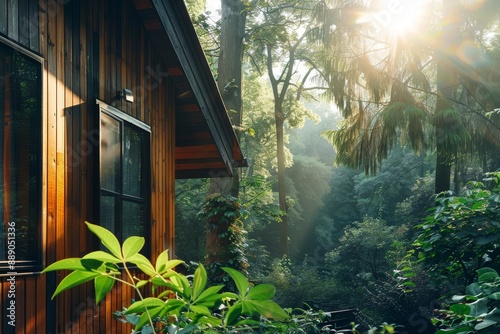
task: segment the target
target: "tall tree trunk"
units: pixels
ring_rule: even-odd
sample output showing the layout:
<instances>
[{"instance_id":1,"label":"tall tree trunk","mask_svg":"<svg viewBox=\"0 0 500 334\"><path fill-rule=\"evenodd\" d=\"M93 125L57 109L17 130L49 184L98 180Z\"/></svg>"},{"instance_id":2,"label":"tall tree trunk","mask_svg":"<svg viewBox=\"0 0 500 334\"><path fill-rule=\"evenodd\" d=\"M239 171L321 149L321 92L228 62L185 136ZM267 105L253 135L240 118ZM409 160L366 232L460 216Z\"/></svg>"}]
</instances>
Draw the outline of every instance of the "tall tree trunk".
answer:
<instances>
[{"instance_id":1,"label":"tall tree trunk","mask_svg":"<svg viewBox=\"0 0 500 334\"><path fill-rule=\"evenodd\" d=\"M275 101L275 118L276 130L277 152L277 165L278 183L279 205L280 210L284 213L281 217L280 230L280 247L282 255L289 256L288 230L287 209L285 182L285 166L284 143L284 116L282 110L282 104L281 100Z\"/></svg>"},{"instance_id":2,"label":"tall tree trunk","mask_svg":"<svg viewBox=\"0 0 500 334\"><path fill-rule=\"evenodd\" d=\"M242 75L243 41L245 31L246 17L245 7L242 0L221 0L221 7L222 14L221 23L220 50L218 64L218 78L217 83L233 126L240 127L242 116ZM220 216L216 216L206 223L210 226L207 229L207 264L217 261L221 263L229 263L233 256L229 251L230 247L226 243L231 241L220 236L228 233L221 233L222 229L227 231L231 224L220 220ZM220 175L216 178L212 178L210 182L210 194L218 193L224 196L239 197L239 175L238 170L234 167L234 174L231 178L226 175Z\"/></svg>"},{"instance_id":3,"label":"tall tree trunk","mask_svg":"<svg viewBox=\"0 0 500 334\"><path fill-rule=\"evenodd\" d=\"M449 152L450 147L446 134L456 129L456 124L447 120L443 114L448 110L454 108L452 101L455 97L459 82L453 58L453 52L458 48L460 37L460 19L459 10L460 2L453 0L444 0L442 12L442 29L440 41L440 48L437 52L438 61L437 66L437 98L435 114L436 124L435 123L436 146L437 157L436 160L435 193L438 193L450 190L450 185L452 161L452 152Z\"/></svg>"},{"instance_id":4,"label":"tall tree trunk","mask_svg":"<svg viewBox=\"0 0 500 334\"><path fill-rule=\"evenodd\" d=\"M221 25L220 48L218 64L218 86L229 114L233 126L240 127L242 118L242 97L241 93L242 75L243 41L245 32L246 16L246 11L242 0L221 0ZM239 194L239 176L237 171L232 177L226 177L222 176L211 180L210 192L233 196L237 198Z\"/></svg>"}]
</instances>

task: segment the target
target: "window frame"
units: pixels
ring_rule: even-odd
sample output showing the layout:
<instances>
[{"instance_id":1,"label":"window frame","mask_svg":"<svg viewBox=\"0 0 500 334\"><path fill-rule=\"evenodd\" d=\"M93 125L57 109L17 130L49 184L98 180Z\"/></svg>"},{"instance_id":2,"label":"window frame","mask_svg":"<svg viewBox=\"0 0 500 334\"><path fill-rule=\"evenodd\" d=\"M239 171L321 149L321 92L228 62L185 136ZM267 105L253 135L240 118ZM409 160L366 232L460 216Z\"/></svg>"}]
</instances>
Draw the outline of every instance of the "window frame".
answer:
<instances>
[{"instance_id":1,"label":"window frame","mask_svg":"<svg viewBox=\"0 0 500 334\"><path fill-rule=\"evenodd\" d=\"M40 139L40 143L38 155L39 163L37 173L37 188L36 217L35 228L33 229L35 245L34 257L30 260L8 260L8 253L5 260L0 258L0 276L17 275L28 275L40 272L44 265L45 253L44 238L45 234L43 233L44 229L43 208L45 201L43 180L45 176L45 147L43 139L45 134L44 100L43 96L44 86L44 58L37 54L0 35L0 45L11 50L11 54L19 53L34 63L38 63L38 91L39 113ZM3 222L5 230L6 237L9 230L6 227L10 222Z\"/></svg>"},{"instance_id":2,"label":"window frame","mask_svg":"<svg viewBox=\"0 0 500 334\"><path fill-rule=\"evenodd\" d=\"M101 220L101 200L102 196L108 194L115 198L119 198L119 202L115 207L115 220L113 224L115 234L120 242L123 242L122 238L123 232L123 220L121 216L117 219L116 214L120 213L123 217L123 207L122 203L127 200L145 205L143 235L137 235L144 237L146 242L144 247L141 253L146 256L150 255L151 235L151 209L152 205L151 200L151 181L152 177L151 160L151 127L147 124L136 118L96 98L96 103L98 106L96 125L99 133L99 139L97 145L98 156L96 160L96 172L97 180L94 193L98 195L95 202L96 213L95 216L96 220L100 226L107 227ZM141 155L141 159L146 163L144 171L144 196L143 198L125 194L123 188L123 160L124 152L123 148L124 144L125 126L130 126L147 134L145 141L144 149ZM120 187L119 191L115 191L103 189L102 185L101 174L102 163L101 140L102 136L101 119L103 114L120 123L120 138L119 181Z\"/></svg>"}]
</instances>

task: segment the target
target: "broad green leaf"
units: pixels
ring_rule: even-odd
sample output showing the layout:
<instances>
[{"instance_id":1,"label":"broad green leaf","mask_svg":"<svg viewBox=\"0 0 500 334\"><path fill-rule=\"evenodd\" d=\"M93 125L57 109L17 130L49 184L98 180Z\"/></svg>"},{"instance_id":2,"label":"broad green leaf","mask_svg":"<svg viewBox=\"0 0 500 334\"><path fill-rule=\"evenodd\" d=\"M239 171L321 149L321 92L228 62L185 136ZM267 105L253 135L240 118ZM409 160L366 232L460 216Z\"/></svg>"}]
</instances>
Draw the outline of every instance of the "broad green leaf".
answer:
<instances>
[{"instance_id":1,"label":"broad green leaf","mask_svg":"<svg viewBox=\"0 0 500 334\"><path fill-rule=\"evenodd\" d=\"M115 282L115 279L105 275L97 276L94 280L95 293L96 301L96 306L108 293L112 289Z\"/></svg>"},{"instance_id":2,"label":"broad green leaf","mask_svg":"<svg viewBox=\"0 0 500 334\"><path fill-rule=\"evenodd\" d=\"M98 225L92 224L88 222L85 222L91 232L92 232L100 239L102 244L117 258L121 258L121 249L120 244L118 240L115 235L105 228Z\"/></svg>"},{"instance_id":3,"label":"broad green leaf","mask_svg":"<svg viewBox=\"0 0 500 334\"><path fill-rule=\"evenodd\" d=\"M165 265L169 259L168 250L164 250L157 258L156 262L155 267L157 273L161 274L166 270Z\"/></svg>"},{"instance_id":4,"label":"broad green leaf","mask_svg":"<svg viewBox=\"0 0 500 334\"><path fill-rule=\"evenodd\" d=\"M226 326L230 326L234 324L241 314L242 307L240 303L236 303L238 304L235 304L231 307L228 310L225 317L226 321Z\"/></svg>"},{"instance_id":5,"label":"broad green leaf","mask_svg":"<svg viewBox=\"0 0 500 334\"><path fill-rule=\"evenodd\" d=\"M113 255L103 251L93 251L93 252L86 254L83 258L83 259L96 260L104 262L116 264L117 263L122 263L121 259L118 258L114 256Z\"/></svg>"},{"instance_id":6,"label":"broad green leaf","mask_svg":"<svg viewBox=\"0 0 500 334\"><path fill-rule=\"evenodd\" d=\"M198 314L206 316L211 316L211 312L210 311L207 307L198 305L191 305L190 308L190 310Z\"/></svg>"},{"instance_id":7,"label":"broad green leaf","mask_svg":"<svg viewBox=\"0 0 500 334\"><path fill-rule=\"evenodd\" d=\"M135 236L131 236L125 240L122 246L122 251L123 257L125 261L128 261L128 257L129 258L138 253L143 247L145 243L145 239L142 237Z\"/></svg>"},{"instance_id":8,"label":"broad green leaf","mask_svg":"<svg viewBox=\"0 0 500 334\"><path fill-rule=\"evenodd\" d=\"M473 330L473 328L467 325L464 325L458 328L448 329L439 330L434 334L463 334L468 333Z\"/></svg>"},{"instance_id":9,"label":"broad green leaf","mask_svg":"<svg viewBox=\"0 0 500 334\"><path fill-rule=\"evenodd\" d=\"M500 300L500 292L496 292L491 294L487 297L490 299L496 300Z\"/></svg>"},{"instance_id":10,"label":"broad green leaf","mask_svg":"<svg viewBox=\"0 0 500 334\"><path fill-rule=\"evenodd\" d=\"M482 293L480 285L477 283L475 282L466 287L466 294L469 296L477 296Z\"/></svg>"},{"instance_id":11,"label":"broad green leaf","mask_svg":"<svg viewBox=\"0 0 500 334\"><path fill-rule=\"evenodd\" d=\"M245 276L236 270L231 268L226 267L222 267L223 270L232 278L236 285L238 290L241 297L243 297L246 295L249 285L248 281Z\"/></svg>"},{"instance_id":12,"label":"broad green leaf","mask_svg":"<svg viewBox=\"0 0 500 334\"><path fill-rule=\"evenodd\" d=\"M496 272L485 272L480 275L478 279L478 283L482 284L480 283L494 282L498 275Z\"/></svg>"},{"instance_id":13,"label":"broad green leaf","mask_svg":"<svg viewBox=\"0 0 500 334\"><path fill-rule=\"evenodd\" d=\"M452 297L452 301L457 302L464 300L467 297L464 295L455 295Z\"/></svg>"},{"instance_id":14,"label":"broad green leaf","mask_svg":"<svg viewBox=\"0 0 500 334\"><path fill-rule=\"evenodd\" d=\"M153 297L149 297L135 302L126 310L125 314L137 313L141 313L145 311L147 309L152 309L162 307L165 305L165 302L160 299Z\"/></svg>"},{"instance_id":15,"label":"broad green leaf","mask_svg":"<svg viewBox=\"0 0 500 334\"><path fill-rule=\"evenodd\" d=\"M483 275L481 274L490 273L497 273L494 269L487 267L482 267L484 268L480 268L476 270L476 271L478 275L479 276ZM497 275L498 277L498 274Z\"/></svg>"},{"instance_id":16,"label":"broad green leaf","mask_svg":"<svg viewBox=\"0 0 500 334\"><path fill-rule=\"evenodd\" d=\"M201 294L206 285L207 281L207 273L203 265L200 263L198 267L195 271L193 280L192 295L191 297L193 301L194 300Z\"/></svg>"},{"instance_id":17,"label":"broad green leaf","mask_svg":"<svg viewBox=\"0 0 500 334\"><path fill-rule=\"evenodd\" d=\"M166 309L169 314L174 314L178 315L180 312L182 308L186 306L186 302L182 300L174 299L170 299L166 301Z\"/></svg>"},{"instance_id":18,"label":"broad green leaf","mask_svg":"<svg viewBox=\"0 0 500 334\"><path fill-rule=\"evenodd\" d=\"M471 310L470 315L474 317L478 317L488 312L487 302L487 298L482 298L472 303L468 304L471 308Z\"/></svg>"},{"instance_id":19,"label":"broad green leaf","mask_svg":"<svg viewBox=\"0 0 500 334\"><path fill-rule=\"evenodd\" d=\"M477 331L479 331L491 326L499 324L495 321L485 319L477 324L474 328Z\"/></svg>"},{"instance_id":20,"label":"broad green leaf","mask_svg":"<svg viewBox=\"0 0 500 334\"><path fill-rule=\"evenodd\" d=\"M148 284L150 282L147 280L142 280L138 281L135 285L135 288L139 289Z\"/></svg>"},{"instance_id":21,"label":"broad green leaf","mask_svg":"<svg viewBox=\"0 0 500 334\"><path fill-rule=\"evenodd\" d=\"M194 302L198 305L203 305L209 307L213 306L214 305L216 301L221 300L222 296L222 295L218 293L223 286L219 285L220 286L213 286L208 288L200 294L196 300Z\"/></svg>"},{"instance_id":22,"label":"broad green leaf","mask_svg":"<svg viewBox=\"0 0 500 334\"><path fill-rule=\"evenodd\" d=\"M155 274L155 269L149 260L143 255L139 253L137 253L126 260L129 262L136 265L139 269L149 276L154 276Z\"/></svg>"},{"instance_id":23,"label":"broad green leaf","mask_svg":"<svg viewBox=\"0 0 500 334\"><path fill-rule=\"evenodd\" d=\"M256 310L264 317L270 319L288 319L289 315L276 303L270 300L248 300L245 302L251 303Z\"/></svg>"},{"instance_id":24,"label":"broad green leaf","mask_svg":"<svg viewBox=\"0 0 500 334\"><path fill-rule=\"evenodd\" d=\"M44 269L42 273L59 270L75 270L84 271L93 269L97 269L102 263L102 261L96 260L76 258L68 258L53 263Z\"/></svg>"},{"instance_id":25,"label":"broad green leaf","mask_svg":"<svg viewBox=\"0 0 500 334\"><path fill-rule=\"evenodd\" d=\"M460 315L469 315L471 311L471 307L469 305L465 304L454 304L450 306L450 310L454 312L455 314Z\"/></svg>"},{"instance_id":26,"label":"broad green leaf","mask_svg":"<svg viewBox=\"0 0 500 334\"><path fill-rule=\"evenodd\" d=\"M150 324L150 319L154 319L163 311L163 307L158 307L150 309L148 306L148 310L144 312L141 316L139 321L136 325L134 329L135 331L133 332L138 332L143 327L149 324Z\"/></svg>"},{"instance_id":27,"label":"broad green leaf","mask_svg":"<svg viewBox=\"0 0 500 334\"><path fill-rule=\"evenodd\" d=\"M500 309L495 308L485 316L486 321L487 320L494 321L498 323L500 323Z\"/></svg>"},{"instance_id":28,"label":"broad green leaf","mask_svg":"<svg viewBox=\"0 0 500 334\"><path fill-rule=\"evenodd\" d=\"M273 285L269 284L260 284L248 290L248 294L247 297L253 300L264 300L271 299L274 297L275 293L275 288Z\"/></svg>"},{"instance_id":29,"label":"broad green leaf","mask_svg":"<svg viewBox=\"0 0 500 334\"><path fill-rule=\"evenodd\" d=\"M55 291L52 297L52 299L59 294L64 291L89 281L102 274L97 272L83 271L74 271L68 275L60 282Z\"/></svg>"}]
</instances>

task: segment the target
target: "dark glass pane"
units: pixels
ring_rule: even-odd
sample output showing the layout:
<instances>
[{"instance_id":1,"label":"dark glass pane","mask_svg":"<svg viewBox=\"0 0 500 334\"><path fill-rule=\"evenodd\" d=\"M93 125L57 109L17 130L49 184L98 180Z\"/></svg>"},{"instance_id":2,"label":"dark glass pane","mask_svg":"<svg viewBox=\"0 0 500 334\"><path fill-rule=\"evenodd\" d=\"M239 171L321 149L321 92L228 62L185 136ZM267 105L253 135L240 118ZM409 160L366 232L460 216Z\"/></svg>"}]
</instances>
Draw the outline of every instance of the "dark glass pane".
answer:
<instances>
[{"instance_id":1,"label":"dark glass pane","mask_svg":"<svg viewBox=\"0 0 500 334\"><path fill-rule=\"evenodd\" d=\"M101 112L101 140L100 144L101 152L101 164L100 168L101 182L101 188L104 189L117 192L119 191L120 163L121 145L120 122Z\"/></svg>"},{"instance_id":2,"label":"dark glass pane","mask_svg":"<svg viewBox=\"0 0 500 334\"><path fill-rule=\"evenodd\" d=\"M148 157L144 157L145 152L143 152L144 142L146 138L145 132L138 128L127 125L125 126L124 143L123 170L123 193L129 195L144 198L145 187L144 186L144 170L146 166L143 165L143 159Z\"/></svg>"},{"instance_id":3,"label":"dark glass pane","mask_svg":"<svg viewBox=\"0 0 500 334\"><path fill-rule=\"evenodd\" d=\"M145 213L145 206L146 205L129 201L123 201L123 210L122 216L123 218L122 233L123 241L130 236L144 236Z\"/></svg>"},{"instance_id":4,"label":"dark glass pane","mask_svg":"<svg viewBox=\"0 0 500 334\"><path fill-rule=\"evenodd\" d=\"M0 195L2 200L0 212L4 225L0 255L0 260L6 260L7 251L6 244L9 239L15 238L15 260L36 260L37 255L38 225L40 219L41 179L41 107L40 64L24 55L15 52L4 46L0 45L0 116L2 120L0 132ZM8 227L12 227L10 236L5 233Z\"/></svg>"},{"instance_id":5,"label":"dark glass pane","mask_svg":"<svg viewBox=\"0 0 500 334\"><path fill-rule=\"evenodd\" d=\"M115 224L116 200L114 196L110 196L102 195L100 202L100 225L105 228L111 231L111 232L115 232Z\"/></svg>"}]
</instances>

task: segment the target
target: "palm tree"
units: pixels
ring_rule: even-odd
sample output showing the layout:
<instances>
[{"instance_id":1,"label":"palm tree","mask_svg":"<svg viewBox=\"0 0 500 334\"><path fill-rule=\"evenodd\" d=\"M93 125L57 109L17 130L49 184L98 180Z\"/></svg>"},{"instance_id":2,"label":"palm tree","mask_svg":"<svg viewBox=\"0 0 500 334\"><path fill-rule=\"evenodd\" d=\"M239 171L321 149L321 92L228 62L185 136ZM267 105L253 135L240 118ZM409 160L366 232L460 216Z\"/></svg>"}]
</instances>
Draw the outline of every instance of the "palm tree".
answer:
<instances>
[{"instance_id":1,"label":"palm tree","mask_svg":"<svg viewBox=\"0 0 500 334\"><path fill-rule=\"evenodd\" d=\"M329 57L331 80L334 89L330 92L346 120L338 130L325 132L325 136L331 141L337 150L337 162L356 168L363 167L366 173L375 173L393 145L398 138L418 152L426 148L434 148L436 153L436 165L435 188L436 193L450 189L451 167L466 147L471 135L480 133L472 126L478 123L466 122L464 116L484 115L492 109L478 109L477 95L467 87L488 87L488 78L482 76L466 56L465 51L479 52L485 35L480 33L487 27L485 21L499 20L491 6L494 1L485 1L488 10L469 12L460 2L449 0L422 3L429 8L419 8L427 14L419 20L418 29L406 31L406 35L392 34L384 27L373 27L373 12L380 11L380 1L372 1L367 7L363 7L356 1L340 1L344 7L336 10L338 23L332 37L332 44L336 46ZM499 128L490 121L488 129L490 135L498 135ZM476 19L488 11L488 17Z\"/></svg>"}]
</instances>

